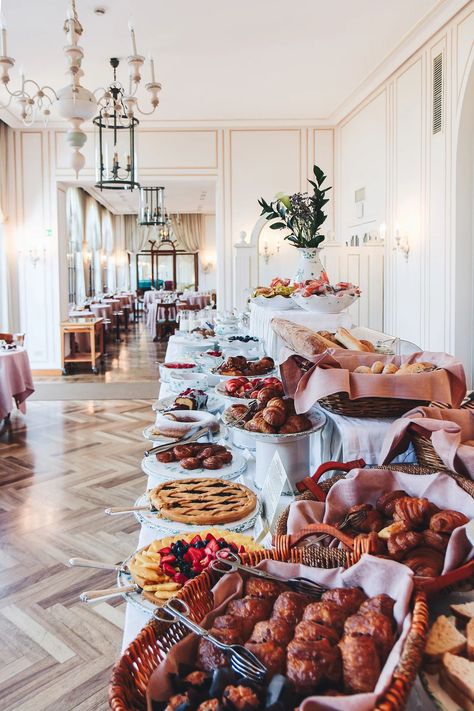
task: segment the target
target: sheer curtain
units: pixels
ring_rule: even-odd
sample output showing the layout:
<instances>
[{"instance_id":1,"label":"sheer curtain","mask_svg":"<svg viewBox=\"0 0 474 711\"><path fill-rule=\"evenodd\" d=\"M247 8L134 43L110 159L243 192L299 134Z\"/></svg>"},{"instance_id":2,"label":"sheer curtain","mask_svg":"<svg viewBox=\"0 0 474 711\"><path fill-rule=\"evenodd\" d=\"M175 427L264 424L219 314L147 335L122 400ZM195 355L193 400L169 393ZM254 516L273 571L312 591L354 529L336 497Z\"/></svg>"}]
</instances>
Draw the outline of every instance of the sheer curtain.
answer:
<instances>
[{"instance_id":1,"label":"sheer curtain","mask_svg":"<svg viewBox=\"0 0 474 711\"><path fill-rule=\"evenodd\" d=\"M78 188L68 188L66 196L67 226L68 241L74 257L75 277L75 300L77 304L81 304L86 298L86 283L85 266L83 256L83 244L85 233L85 215L84 194L82 190Z\"/></svg>"},{"instance_id":2,"label":"sheer curtain","mask_svg":"<svg viewBox=\"0 0 474 711\"><path fill-rule=\"evenodd\" d=\"M109 292L113 292L117 288L116 275L115 255L114 252L114 233L112 215L107 209L101 207L101 219L102 241L102 246L107 258L107 267L106 282Z\"/></svg>"},{"instance_id":3,"label":"sheer curtain","mask_svg":"<svg viewBox=\"0 0 474 711\"><path fill-rule=\"evenodd\" d=\"M203 220L202 215L198 214L182 214L178 215L171 215L171 223L173 232L179 244L179 247L185 250L186 252L197 253L203 248L204 239Z\"/></svg>"},{"instance_id":4,"label":"sheer curtain","mask_svg":"<svg viewBox=\"0 0 474 711\"><path fill-rule=\"evenodd\" d=\"M85 198L85 237L93 266L93 281L91 288L93 294L97 295L103 292L102 267L102 240L101 209L98 203L92 196L88 195Z\"/></svg>"},{"instance_id":5,"label":"sheer curtain","mask_svg":"<svg viewBox=\"0 0 474 711\"><path fill-rule=\"evenodd\" d=\"M7 243L6 228L4 225L8 219L8 135L9 129L6 124L0 121L0 330L7 331L11 324L10 313L9 315L10 308L11 292L9 287L10 281L9 269L7 253Z\"/></svg>"}]
</instances>

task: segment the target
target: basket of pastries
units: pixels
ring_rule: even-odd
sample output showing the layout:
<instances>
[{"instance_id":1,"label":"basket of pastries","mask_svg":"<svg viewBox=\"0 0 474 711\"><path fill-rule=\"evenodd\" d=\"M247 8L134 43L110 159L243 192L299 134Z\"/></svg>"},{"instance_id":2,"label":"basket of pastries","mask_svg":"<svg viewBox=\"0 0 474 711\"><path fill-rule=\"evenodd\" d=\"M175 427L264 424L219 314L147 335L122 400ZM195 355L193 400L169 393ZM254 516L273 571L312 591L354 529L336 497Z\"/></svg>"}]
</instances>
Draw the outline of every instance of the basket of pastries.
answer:
<instances>
[{"instance_id":1,"label":"basket of pastries","mask_svg":"<svg viewBox=\"0 0 474 711\"><path fill-rule=\"evenodd\" d=\"M329 709L345 709L349 701L355 711L377 710L396 711L403 709L421 662L428 623L425 593L414 591L411 572L397 563L367 556L349 570L327 570L327 560L304 548L292 548L287 559L274 549L241 555L241 562L274 576L279 580L263 580L250 571L229 573L219 580L216 572L209 570L184 586L177 595L189 605L191 617L222 643L243 645L265 666L265 677L256 682L231 670L228 655L209 640L192 634L178 622L159 613L137 636L114 667L109 688L109 704L114 711L175 710L179 708L195 711L258 711L265 709L284 711L313 702ZM308 595L290 589L289 578L300 576L321 586L318 594Z\"/></svg>"},{"instance_id":2,"label":"basket of pastries","mask_svg":"<svg viewBox=\"0 0 474 711\"><path fill-rule=\"evenodd\" d=\"M317 402L326 410L333 413L351 417L398 417L413 408L435 402L443 403L454 408L459 407L466 392L466 384L463 366L454 357L439 353L422 352L404 356L379 355L381 354L343 351L332 352L326 351L309 359L289 353L287 359L279 366L286 393L294 398L297 412L305 412Z\"/></svg>"},{"instance_id":3,"label":"basket of pastries","mask_svg":"<svg viewBox=\"0 0 474 711\"><path fill-rule=\"evenodd\" d=\"M299 491L309 491L311 498L291 503L286 519L286 534L277 533L272 543L284 556L291 546L302 544L309 536L318 536L317 544L323 546L337 544L347 557L347 565L352 565L365 553L396 560L409 567L414 573L416 586L430 593L438 591L474 575L474 549L468 535L468 525L474 517L474 484L465 477L454 477L447 473L428 473L423 467L419 472L424 476L412 476L417 467L408 468L409 473L397 471L398 464L384 470L359 468L360 462L352 462L347 465L331 461L319 468L313 477L308 477L297 485ZM346 475L318 484L319 478L330 469L350 470Z\"/></svg>"}]
</instances>

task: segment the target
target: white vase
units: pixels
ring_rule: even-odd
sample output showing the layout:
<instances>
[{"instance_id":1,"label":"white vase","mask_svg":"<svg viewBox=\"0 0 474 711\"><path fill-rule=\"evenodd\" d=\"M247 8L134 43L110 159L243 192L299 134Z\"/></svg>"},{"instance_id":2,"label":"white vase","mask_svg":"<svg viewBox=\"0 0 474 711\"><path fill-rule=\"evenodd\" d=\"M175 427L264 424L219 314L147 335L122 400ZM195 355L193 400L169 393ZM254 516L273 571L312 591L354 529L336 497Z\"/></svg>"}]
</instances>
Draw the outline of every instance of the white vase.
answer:
<instances>
[{"instance_id":1,"label":"white vase","mask_svg":"<svg viewBox=\"0 0 474 711\"><path fill-rule=\"evenodd\" d=\"M327 280L326 272L320 258L320 254L323 248L318 247L316 248L296 248L299 255L299 264L293 280L296 282L303 282L308 280L323 279Z\"/></svg>"}]
</instances>

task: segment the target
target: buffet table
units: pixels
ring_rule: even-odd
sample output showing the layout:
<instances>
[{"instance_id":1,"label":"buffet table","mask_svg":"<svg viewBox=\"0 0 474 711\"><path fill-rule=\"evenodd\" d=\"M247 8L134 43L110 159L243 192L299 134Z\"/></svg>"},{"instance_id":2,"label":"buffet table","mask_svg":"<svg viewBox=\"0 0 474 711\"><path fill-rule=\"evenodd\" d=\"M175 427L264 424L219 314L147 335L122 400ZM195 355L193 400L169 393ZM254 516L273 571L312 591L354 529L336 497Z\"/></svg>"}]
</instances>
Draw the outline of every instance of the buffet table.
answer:
<instances>
[{"instance_id":1,"label":"buffet table","mask_svg":"<svg viewBox=\"0 0 474 711\"><path fill-rule=\"evenodd\" d=\"M296 308L285 310L276 310L250 303L250 322L249 331L251 335L261 338L265 345L265 352L276 360L279 355L282 345L282 340L273 332L270 321L274 318L279 318L303 325L313 330L335 330L340 327L350 328L352 324L350 315L346 312L338 314L320 314Z\"/></svg>"},{"instance_id":2,"label":"buffet table","mask_svg":"<svg viewBox=\"0 0 474 711\"><path fill-rule=\"evenodd\" d=\"M34 388L31 370L27 352L23 347L18 347L14 350L0 350L0 420L8 417L12 409L12 401L15 401L18 408L22 413L26 413L26 399L34 392Z\"/></svg>"}]
</instances>

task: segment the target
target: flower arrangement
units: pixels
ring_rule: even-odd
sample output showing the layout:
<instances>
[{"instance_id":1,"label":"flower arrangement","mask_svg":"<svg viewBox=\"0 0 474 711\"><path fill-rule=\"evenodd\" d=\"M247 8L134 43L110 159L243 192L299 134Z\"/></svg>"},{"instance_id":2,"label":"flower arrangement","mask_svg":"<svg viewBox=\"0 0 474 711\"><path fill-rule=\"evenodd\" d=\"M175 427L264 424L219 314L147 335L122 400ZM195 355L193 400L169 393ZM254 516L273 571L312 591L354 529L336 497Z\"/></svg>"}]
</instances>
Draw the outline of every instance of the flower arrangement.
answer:
<instances>
[{"instance_id":1,"label":"flower arrangement","mask_svg":"<svg viewBox=\"0 0 474 711\"><path fill-rule=\"evenodd\" d=\"M292 195L287 195L283 193L278 193L275 200L268 204L262 197L258 202L262 209L261 216L265 215L267 220L278 220L269 225L271 229L288 229L291 233L283 238L298 248L317 248L326 237L319 232L327 217L323 210L324 206L329 200L325 195L332 187L321 188L327 177L319 166L314 165L313 170L314 180L308 179L313 188L312 194L299 192Z\"/></svg>"}]
</instances>

